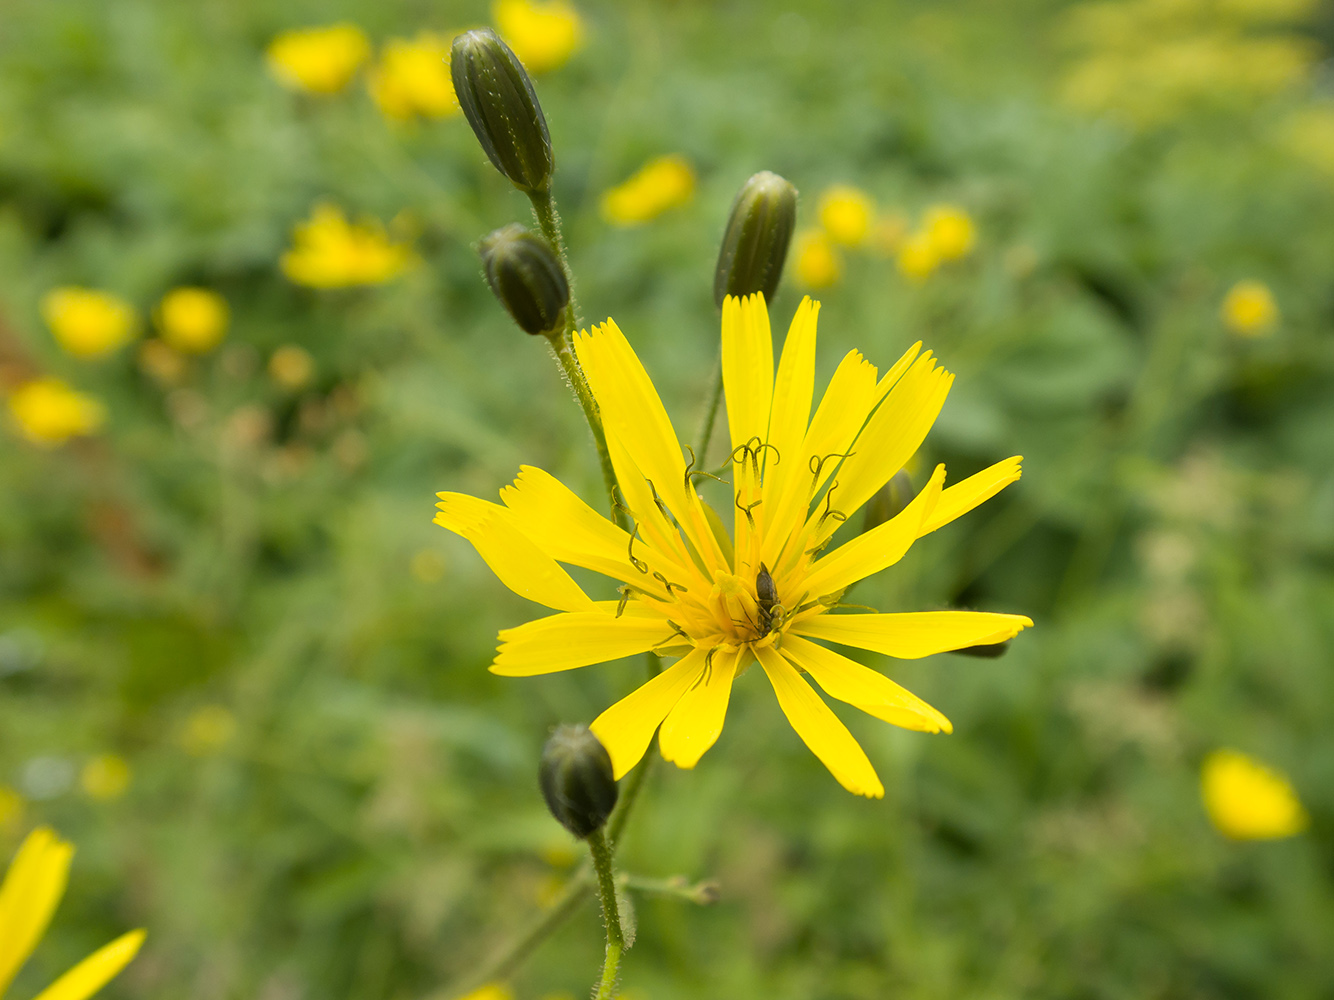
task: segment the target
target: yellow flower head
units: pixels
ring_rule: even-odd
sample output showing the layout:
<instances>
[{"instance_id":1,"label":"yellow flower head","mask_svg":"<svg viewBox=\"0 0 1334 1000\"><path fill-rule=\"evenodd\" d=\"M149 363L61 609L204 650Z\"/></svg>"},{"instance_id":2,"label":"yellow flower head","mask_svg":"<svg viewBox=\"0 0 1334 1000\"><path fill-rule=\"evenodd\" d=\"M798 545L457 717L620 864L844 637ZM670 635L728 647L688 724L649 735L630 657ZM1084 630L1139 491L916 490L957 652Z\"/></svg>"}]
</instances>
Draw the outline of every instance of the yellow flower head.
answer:
<instances>
[{"instance_id":1,"label":"yellow flower head","mask_svg":"<svg viewBox=\"0 0 1334 1000\"><path fill-rule=\"evenodd\" d=\"M9 408L11 416L25 437L34 444L47 447L56 447L72 437L91 435L101 428L106 418L106 411L102 403L92 397L76 391L60 379L45 377L26 382L13 391L9 399Z\"/></svg>"},{"instance_id":2,"label":"yellow flower head","mask_svg":"<svg viewBox=\"0 0 1334 1000\"><path fill-rule=\"evenodd\" d=\"M194 711L189 717L181 733L181 744L187 752L195 756L204 756L217 752L234 737L237 726L235 715L223 705L206 705Z\"/></svg>"},{"instance_id":3,"label":"yellow flower head","mask_svg":"<svg viewBox=\"0 0 1334 1000\"><path fill-rule=\"evenodd\" d=\"M484 985L462 997L458 1000L514 1000L514 993L505 983L493 982Z\"/></svg>"},{"instance_id":4,"label":"yellow flower head","mask_svg":"<svg viewBox=\"0 0 1334 1000\"><path fill-rule=\"evenodd\" d=\"M135 332L137 323L133 307L118 297L106 292L76 287L61 287L48 292L41 302L41 314L59 344L68 354L83 358L97 358L111 353L128 341Z\"/></svg>"},{"instance_id":5,"label":"yellow flower head","mask_svg":"<svg viewBox=\"0 0 1334 1000\"><path fill-rule=\"evenodd\" d=\"M280 82L292 89L321 94L335 93L345 87L370 54L370 44L364 32L354 24L340 23L329 26L289 31L278 36L271 42L267 53L270 70Z\"/></svg>"},{"instance_id":6,"label":"yellow flower head","mask_svg":"<svg viewBox=\"0 0 1334 1000\"><path fill-rule=\"evenodd\" d=\"M159 303L156 313L156 320L163 339L169 346L185 353L202 354L211 351L224 337L231 313L225 298L212 290L193 287L180 287L168 292Z\"/></svg>"},{"instance_id":7,"label":"yellow flower head","mask_svg":"<svg viewBox=\"0 0 1334 1000\"><path fill-rule=\"evenodd\" d=\"M1010 458L944 490L944 466L938 466L916 498L897 516L835 548L830 544L836 532L916 453L942 406L953 378L915 344L883 376L855 350L842 360L813 416L817 305L807 298L797 310L776 369L768 313L761 295L723 301L722 362L731 450L730 536L720 515L704 502L666 410L632 347L612 321L576 336L575 350L601 412L621 498L634 527L629 533L597 513L557 480L538 468L524 467L497 505L459 493L441 493L436 522L469 540L503 583L519 594L560 612L502 632L492 672L512 677L567 670L650 651L677 659L672 666L597 717L591 728L609 752L618 780L641 760L656 730L664 758L692 768L720 735L733 682L757 661L798 735L848 790L871 797L883 796L883 785L857 742L802 675L808 675L830 696L900 727L935 732L952 728L942 714L881 674L821 644L834 643L906 659L1009 639L1032 622L1024 616L966 611L883 614L839 613L841 595L854 583L896 563L916 539L951 522L1020 477L1020 458ZM593 600L559 564L581 566L619 581L621 600Z\"/></svg>"},{"instance_id":8,"label":"yellow flower head","mask_svg":"<svg viewBox=\"0 0 1334 1000\"><path fill-rule=\"evenodd\" d=\"M305 387L312 380L315 370L314 358L304 349L296 345L284 345L276 350L270 358L268 369L270 375L279 386L290 391L295 391Z\"/></svg>"},{"instance_id":9,"label":"yellow flower head","mask_svg":"<svg viewBox=\"0 0 1334 1000\"><path fill-rule=\"evenodd\" d=\"M912 233L902 242L895 260L899 272L914 282L921 282L930 276L941 264L941 258L939 250L928 232L923 230Z\"/></svg>"},{"instance_id":10,"label":"yellow flower head","mask_svg":"<svg viewBox=\"0 0 1334 1000\"><path fill-rule=\"evenodd\" d=\"M329 204L319 204L309 220L294 227L292 248L281 257L281 267L285 275L296 283L318 288L332 288L385 283L399 276L414 259L411 249L405 244L391 241L383 225L375 221L351 224L340 208Z\"/></svg>"},{"instance_id":11,"label":"yellow flower head","mask_svg":"<svg viewBox=\"0 0 1334 1000\"><path fill-rule=\"evenodd\" d=\"M385 45L378 64L371 73L369 84L371 95L383 113L393 119L405 121L419 115L426 118L439 119L460 113L450 74L450 38L424 30L413 39L391 39Z\"/></svg>"},{"instance_id":12,"label":"yellow flower head","mask_svg":"<svg viewBox=\"0 0 1334 1000\"><path fill-rule=\"evenodd\" d=\"M1216 829L1230 838L1242 840L1275 839L1293 836L1305 830L1309 823L1307 814L1286 777L1235 750L1224 749L1211 752L1202 764L1201 791L1208 815Z\"/></svg>"},{"instance_id":13,"label":"yellow flower head","mask_svg":"<svg viewBox=\"0 0 1334 1000\"><path fill-rule=\"evenodd\" d=\"M530 73L538 74L561 67L579 47L583 38L583 22L575 8L564 0L496 0L492 8L493 19L498 31Z\"/></svg>"},{"instance_id":14,"label":"yellow flower head","mask_svg":"<svg viewBox=\"0 0 1334 1000\"><path fill-rule=\"evenodd\" d=\"M38 828L27 837L13 860L0 887L0 999L4 995L16 975L41 940L64 892L74 849L48 828ZM44 1000L84 1000L94 994L135 957L145 937L144 930L135 930L124 935L90 955L63 975L40 995Z\"/></svg>"},{"instance_id":15,"label":"yellow flower head","mask_svg":"<svg viewBox=\"0 0 1334 1000\"><path fill-rule=\"evenodd\" d=\"M83 791L95 800L108 801L121 797L128 789L131 779L131 770L127 760L116 754L103 754L89 760L81 772L80 781Z\"/></svg>"},{"instance_id":16,"label":"yellow flower head","mask_svg":"<svg viewBox=\"0 0 1334 1000\"><path fill-rule=\"evenodd\" d=\"M667 155L650 161L623 183L605 192L602 197L601 208L604 218L616 225L631 226L644 223L671 209L687 203L693 195L695 184L695 173L689 162L679 155Z\"/></svg>"},{"instance_id":17,"label":"yellow flower head","mask_svg":"<svg viewBox=\"0 0 1334 1000\"><path fill-rule=\"evenodd\" d=\"M820 225L832 241L847 246L859 246L867 239L874 213L874 203L866 193L854 187L843 185L828 188L819 199L818 214Z\"/></svg>"},{"instance_id":18,"label":"yellow flower head","mask_svg":"<svg viewBox=\"0 0 1334 1000\"><path fill-rule=\"evenodd\" d=\"M943 262L961 259L970 253L976 241L975 225L968 213L959 206L948 204L938 204L928 208L923 219L923 228L936 253Z\"/></svg>"},{"instance_id":19,"label":"yellow flower head","mask_svg":"<svg viewBox=\"0 0 1334 1000\"><path fill-rule=\"evenodd\" d=\"M795 271L798 282L808 288L816 290L827 288L837 284L842 276L842 262L832 242L823 230L809 230L798 235L795 250Z\"/></svg>"},{"instance_id":20,"label":"yellow flower head","mask_svg":"<svg viewBox=\"0 0 1334 1000\"><path fill-rule=\"evenodd\" d=\"M1242 336L1254 337L1272 333L1277 326L1280 318L1278 306L1269 288L1263 283L1251 279L1236 283L1225 296L1220 313L1225 324L1232 332Z\"/></svg>"}]
</instances>

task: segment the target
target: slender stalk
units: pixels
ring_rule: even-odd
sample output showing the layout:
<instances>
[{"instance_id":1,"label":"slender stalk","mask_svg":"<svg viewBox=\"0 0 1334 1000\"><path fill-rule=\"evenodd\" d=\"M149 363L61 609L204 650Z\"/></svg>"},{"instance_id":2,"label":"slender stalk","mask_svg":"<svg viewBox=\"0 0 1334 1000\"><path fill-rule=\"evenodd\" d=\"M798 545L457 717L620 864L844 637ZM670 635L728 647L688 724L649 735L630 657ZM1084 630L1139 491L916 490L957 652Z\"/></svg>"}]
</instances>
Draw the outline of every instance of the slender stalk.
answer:
<instances>
[{"instance_id":1,"label":"slender stalk","mask_svg":"<svg viewBox=\"0 0 1334 1000\"><path fill-rule=\"evenodd\" d=\"M714 380L703 423L702 423L695 453L697 463L699 468L707 468L706 452L711 440L720 403L722 398L724 386L721 357L721 353L716 364Z\"/></svg>"},{"instance_id":2,"label":"slender stalk","mask_svg":"<svg viewBox=\"0 0 1334 1000\"><path fill-rule=\"evenodd\" d=\"M527 930L467 979L452 995L463 996L488 983L509 979L537 948L548 937L576 912L589 895L591 888L590 872L585 868L569 880L553 905L530 924Z\"/></svg>"},{"instance_id":3,"label":"slender stalk","mask_svg":"<svg viewBox=\"0 0 1334 1000\"><path fill-rule=\"evenodd\" d=\"M629 527L625 515L617 504L615 491L616 479L598 407L573 349L573 336L579 317L574 280L569 264L553 195L549 190L529 194L532 207L542 233L559 260L570 289L570 299L566 312L565 329L551 334L549 341L565 376L572 389L589 425L598 455L612 519L623 528Z\"/></svg>"},{"instance_id":4,"label":"slender stalk","mask_svg":"<svg viewBox=\"0 0 1334 1000\"><path fill-rule=\"evenodd\" d=\"M602 830L598 830L589 836L588 842L595 872L606 932L606 945L603 969L595 996L596 1000L609 1000L613 996L620 959L625 946L616 893L616 880L612 863L612 850Z\"/></svg>"}]
</instances>

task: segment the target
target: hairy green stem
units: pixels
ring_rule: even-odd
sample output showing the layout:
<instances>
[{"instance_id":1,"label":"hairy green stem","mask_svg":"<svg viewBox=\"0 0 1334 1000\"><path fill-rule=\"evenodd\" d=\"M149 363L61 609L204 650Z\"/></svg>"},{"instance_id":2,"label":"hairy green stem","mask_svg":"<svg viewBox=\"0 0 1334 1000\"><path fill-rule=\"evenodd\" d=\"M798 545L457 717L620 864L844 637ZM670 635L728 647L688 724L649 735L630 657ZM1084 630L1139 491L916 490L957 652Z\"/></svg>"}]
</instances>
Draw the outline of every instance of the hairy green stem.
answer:
<instances>
[{"instance_id":1,"label":"hairy green stem","mask_svg":"<svg viewBox=\"0 0 1334 1000\"><path fill-rule=\"evenodd\" d=\"M614 993L617 973L621 955L625 947L625 941L620 919L616 890L616 879L613 868L611 847L601 829L591 834L587 840L596 877L606 933L606 945L603 968L595 996L597 1000L610 1000Z\"/></svg>"},{"instance_id":2,"label":"hairy green stem","mask_svg":"<svg viewBox=\"0 0 1334 1000\"><path fill-rule=\"evenodd\" d=\"M564 329L554 332L548 339L589 425L598 455L612 519L622 528L628 527L625 515L616 500L616 478L609 451L599 409L573 349L573 336L578 320L578 309L573 276L569 264L553 196L549 190L529 194L533 210L543 235L556 255L565 274L570 293Z\"/></svg>"},{"instance_id":3,"label":"hairy green stem","mask_svg":"<svg viewBox=\"0 0 1334 1000\"><path fill-rule=\"evenodd\" d=\"M711 440L719 407L723 394L724 386L721 357L721 353L716 364L714 380L704 419L701 428L695 453L698 468L707 468L706 452Z\"/></svg>"}]
</instances>

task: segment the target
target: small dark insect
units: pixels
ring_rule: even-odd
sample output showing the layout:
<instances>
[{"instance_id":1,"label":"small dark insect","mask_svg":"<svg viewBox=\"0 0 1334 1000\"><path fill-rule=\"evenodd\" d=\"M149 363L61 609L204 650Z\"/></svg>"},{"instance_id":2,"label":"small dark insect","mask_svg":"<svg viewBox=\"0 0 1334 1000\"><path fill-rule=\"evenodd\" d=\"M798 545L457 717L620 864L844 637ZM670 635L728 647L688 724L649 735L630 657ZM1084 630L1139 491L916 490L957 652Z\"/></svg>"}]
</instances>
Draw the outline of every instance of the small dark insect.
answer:
<instances>
[{"instance_id":1,"label":"small dark insect","mask_svg":"<svg viewBox=\"0 0 1334 1000\"><path fill-rule=\"evenodd\" d=\"M759 615L760 639L769 634L776 627L781 627L787 613L778 600L777 589L771 574L763 562L756 577L756 596Z\"/></svg>"}]
</instances>

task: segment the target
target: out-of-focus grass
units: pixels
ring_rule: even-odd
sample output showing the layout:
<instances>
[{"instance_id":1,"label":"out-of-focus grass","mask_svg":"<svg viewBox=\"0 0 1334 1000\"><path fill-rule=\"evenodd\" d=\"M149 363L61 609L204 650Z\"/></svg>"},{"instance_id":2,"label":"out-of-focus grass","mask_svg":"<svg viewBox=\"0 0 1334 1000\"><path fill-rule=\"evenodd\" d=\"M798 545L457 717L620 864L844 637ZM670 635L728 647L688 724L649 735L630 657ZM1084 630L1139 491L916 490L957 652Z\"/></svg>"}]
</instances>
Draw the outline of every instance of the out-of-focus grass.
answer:
<instances>
[{"instance_id":1,"label":"out-of-focus grass","mask_svg":"<svg viewBox=\"0 0 1334 1000\"><path fill-rule=\"evenodd\" d=\"M798 742L760 682L742 679L725 735L694 772L659 771L623 856L634 872L718 877L723 901L709 911L643 899L625 987L639 997L1321 997L1334 979L1334 681L1334 376L1329 118L1313 68L1282 88L1182 103L1131 126L1066 108L1063 86L1091 52L1072 41L1070 4L901 3L587 3L588 46L538 83L557 149L559 195L586 320L614 315L645 360L681 429L699 420L717 341L710 272L731 194L756 169L779 170L803 191L803 226L827 184L852 183L911 220L937 200L963 204L979 226L974 253L915 285L874 253L848 253L842 283L823 292L821 371L855 346L883 366L919 337L960 375L925 456L960 477L1010 453L1026 455L1024 480L857 591L883 610L952 606L1030 613L1037 622L1003 659L874 663L944 710L957 732L930 738L847 716L887 783L884 802L849 797ZM531 616L465 546L429 523L436 489L491 495L525 462L544 466L597 502L597 468L579 415L538 344L515 331L485 291L469 244L527 209L485 161L460 118L406 126L384 121L359 81L332 98L294 96L267 75L263 47L281 29L351 19L375 41L484 22L483 4L11 1L0 29L0 330L5 380L48 371L105 400L111 417L99 438L42 451L9 434L0 449L0 781L26 800L0 832L1 854L34 822L51 822L81 847L69 896L16 996L127 926L147 925L150 942L109 996L424 997L463 973L538 906L572 845L541 807L533 769L550 725L589 719L639 680L637 662L518 682L485 672L496 630ZM132 347L99 364L64 357L38 318L43 293L69 283L112 289L146 312L172 286L216 288L233 311L228 340L168 387L143 372ZM382 287L312 293L286 282L276 266L293 226L323 199L411 232L423 266ZM1208 827L1198 796L1198 762L1215 746L1236 746L1289 772L1313 819L1308 834L1273 844L1231 844ZM662 153L684 154L700 176L694 201L637 229L610 229L596 211L601 192ZM591 909L541 952L516 983L521 998L586 990L601 946ZM1283 315L1271 337L1236 339L1217 316L1227 288L1247 277L1268 283ZM130 763L129 791L108 802L80 792L79 769L109 751ZM284 344L310 352L314 379L295 391L269 378L268 359ZM1323 45L1318 19L1236 30ZM773 309L781 329L802 293L789 278Z\"/></svg>"}]
</instances>

